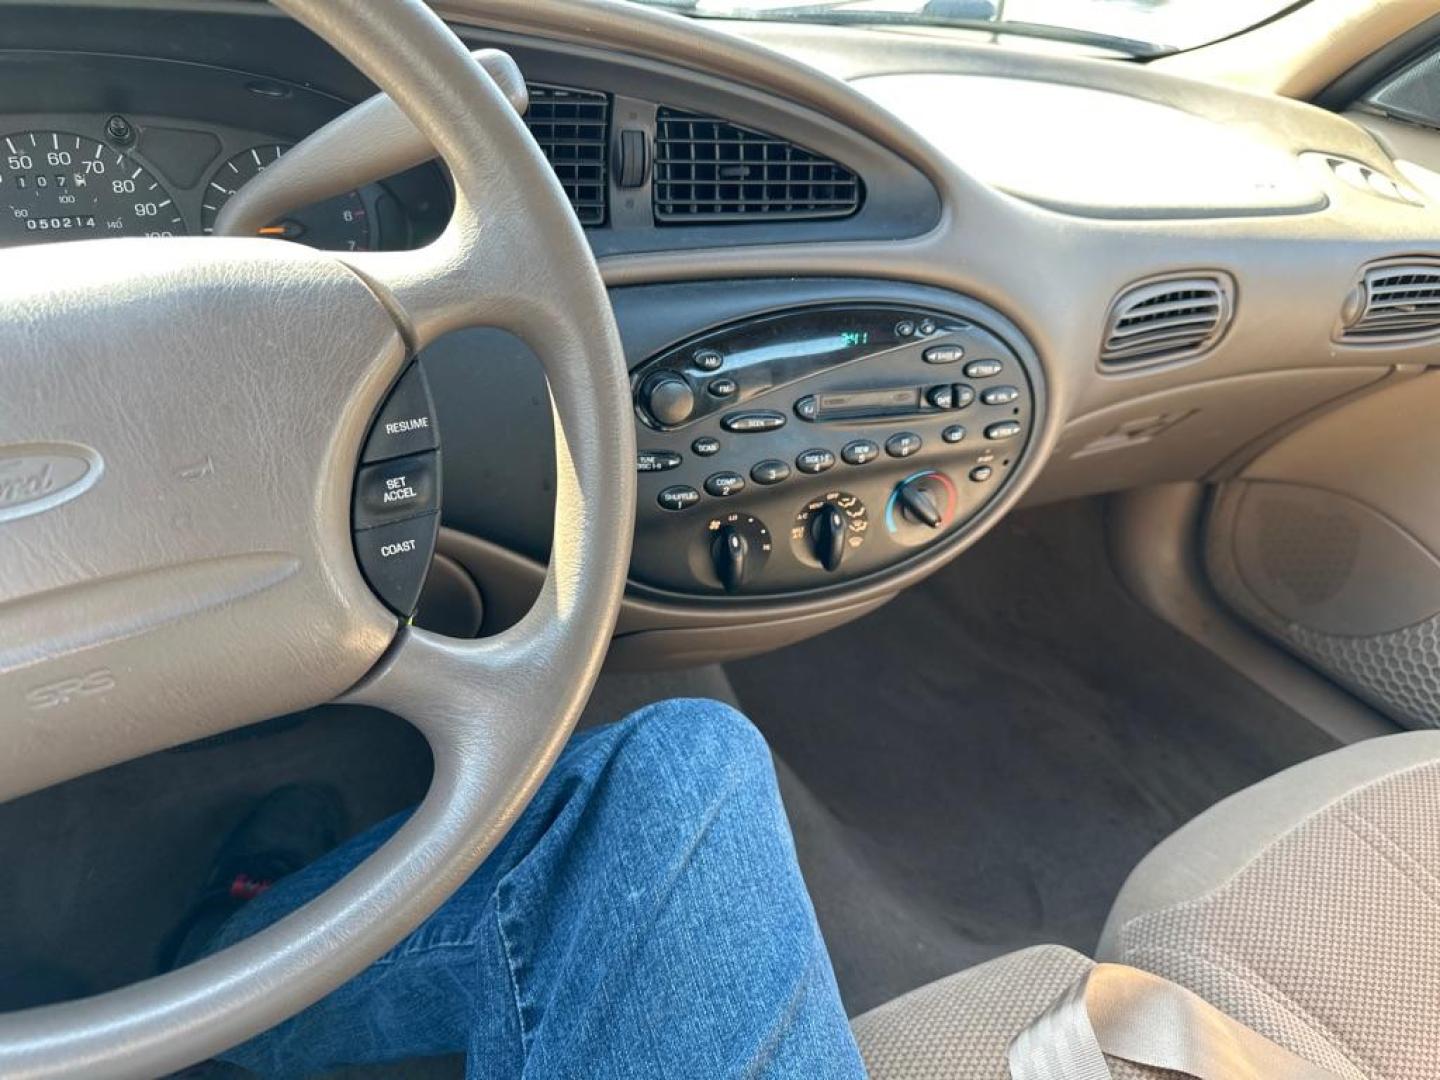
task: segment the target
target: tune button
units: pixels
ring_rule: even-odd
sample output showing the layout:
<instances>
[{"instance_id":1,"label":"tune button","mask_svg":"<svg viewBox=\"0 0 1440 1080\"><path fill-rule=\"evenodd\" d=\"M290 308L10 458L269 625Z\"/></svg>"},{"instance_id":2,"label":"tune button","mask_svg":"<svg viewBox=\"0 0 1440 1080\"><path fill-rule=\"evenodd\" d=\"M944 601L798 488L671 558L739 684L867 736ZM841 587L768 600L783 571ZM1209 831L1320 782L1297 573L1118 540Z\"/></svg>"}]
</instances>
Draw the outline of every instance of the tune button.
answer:
<instances>
[{"instance_id":1,"label":"tune button","mask_svg":"<svg viewBox=\"0 0 1440 1080\"><path fill-rule=\"evenodd\" d=\"M736 494L744 490L746 486L746 479L736 472L726 470L712 474L705 480L704 485L706 492L715 497L728 497Z\"/></svg>"},{"instance_id":2,"label":"tune button","mask_svg":"<svg viewBox=\"0 0 1440 1080\"><path fill-rule=\"evenodd\" d=\"M725 430L734 433L746 433L769 432L783 427L787 420L783 413L771 411L751 411L727 414L721 422Z\"/></svg>"},{"instance_id":3,"label":"tune button","mask_svg":"<svg viewBox=\"0 0 1440 1080\"><path fill-rule=\"evenodd\" d=\"M986 427L985 432L986 440L999 441L1013 438L1021 433L1022 427L1018 421L1008 420L995 423Z\"/></svg>"},{"instance_id":4,"label":"tune button","mask_svg":"<svg viewBox=\"0 0 1440 1080\"><path fill-rule=\"evenodd\" d=\"M758 463L752 467L750 474L752 479L757 483L768 486L779 483L787 479L791 474L791 468L786 462L776 459L768 459Z\"/></svg>"},{"instance_id":5,"label":"tune button","mask_svg":"<svg viewBox=\"0 0 1440 1080\"><path fill-rule=\"evenodd\" d=\"M885 444L886 453L891 457L904 459L914 455L922 448L923 443L920 436L912 432L900 432L889 437Z\"/></svg>"},{"instance_id":6,"label":"tune button","mask_svg":"<svg viewBox=\"0 0 1440 1080\"><path fill-rule=\"evenodd\" d=\"M723 365L724 359L722 354L714 349L700 349L690 358L693 366L703 371L710 372L717 370Z\"/></svg>"},{"instance_id":7,"label":"tune button","mask_svg":"<svg viewBox=\"0 0 1440 1080\"><path fill-rule=\"evenodd\" d=\"M831 450L823 448L813 448L800 453L796 458L796 466L801 472L814 475L825 472L834 467L836 463L836 456Z\"/></svg>"},{"instance_id":8,"label":"tune button","mask_svg":"<svg viewBox=\"0 0 1440 1080\"><path fill-rule=\"evenodd\" d=\"M874 441L861 439L850 442L842 448L841 457L848 465L859 466L867 464L875 460L880 454L880 447Z\"/></svg>"},{"instance_id":9,"label":"tune button","mask_svg":"<svg viewBox=\"0 0 1440 1080\"><path fill-rule=\"evenodd\" d=\"M967 364L964 370L965 375L970 378L978 379L992 377L1000 374L1003 369L1002 361L995 359L977 359Z\"/></svg>"},{"instance_id":10,"label":"tune button","mask_svg":"<svg viewBox=\"0 0 1440 1080\"><path fill-rule=\"evenodd\" d=\"M706 457L712 456L721 450L721 442L713 436L702 436L695 439L691 445L692 450L697 456Z\"/></svg>"},{"instance_id":11,"label":"tune button","mask_svg":"<svg viewBox=\"0 0 1440 1080\"><path fill-rule=\"evenodd\" d=\"M683 458L679 453L657 450L642 450L637 453L637 471L641 473L661 472L670 470L678 467L682 464Z\"/></svg>"},{"instance_id":12,"label":"tune button","mask_svg":"<svg viewBox=\"0 0 1440 1080\"><path fill-rule=\"evenodd\" d=\"M720 377L711 380L707 386L708 393L713 396L721 398L732 397L738 390L738 383L731 377Z\"/></svg>"},{"instance_id":13,"label":"tune button","mask_svg":"<svg viewBox=\"0 0 1440 1080\"><path fill-rule=\"evenodd\" d=\"M694 488L687 485L675 485L664 489L657 495L657 502L664 509L670 511L681 511L693 506L699 502L701 498L700 493Z\"/></svg>"},{"instance_id":14,"label":"tune button","mask_svg":"<svg viewBox=\"0 0 1440 1080\"><path fill-rule=\"evenodd\" d=\"M927 348L921 356L926 364L938 365L954 363L960 361L964 355L964 350L962 346L957 344L937 344Z\"/></svg>"},{"instance_id":15,"label":"tune button","mask_svg":"<svg viewBox=\"0 0 1440 1080\"><path fill-rule=\"evenodd\" d=\"M1020 395L1019 389L1013 386L1004 385L986 388L981 394L981 401L987 405L1002 405L1009 404L1017 400Z\"/></svg>"},{"instance_id":16,"label":"tune button","mask_svg":"<svg viewBox=\"0 0 1440 1080\"><path fill-rule=\"evenodd\" d=\"M946 427L942 432L942 437L943 441L950 444L954 444L962 442L966 436L967 432L963 425L956 424Z\"/></svg>"}]
</instances>

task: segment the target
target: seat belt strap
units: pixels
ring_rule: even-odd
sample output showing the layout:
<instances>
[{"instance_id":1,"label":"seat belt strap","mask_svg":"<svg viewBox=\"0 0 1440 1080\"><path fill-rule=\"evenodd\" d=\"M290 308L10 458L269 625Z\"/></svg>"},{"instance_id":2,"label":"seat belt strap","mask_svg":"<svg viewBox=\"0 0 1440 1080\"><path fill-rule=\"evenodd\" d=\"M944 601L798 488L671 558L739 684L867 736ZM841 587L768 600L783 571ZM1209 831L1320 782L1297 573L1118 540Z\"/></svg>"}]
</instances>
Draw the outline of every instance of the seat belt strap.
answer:
<instances>
[{"instance_id":1,"label":"seat belt strap","mask_svg":"<svg viewBox=\"0 0 1440 1080\"><path fill-rule=\"evenodd\" d=\"M1158 976L1122 965L1097 964L1016 1037L1009 1047L1008 1058L1012 1080L1112 1080L1106 1055L1143 1066L1185 1074L1200 1080L1341 1080L1338 1074L1310 1063L1221 1012L1190 991Z\"/></svg>"}]
</instances>

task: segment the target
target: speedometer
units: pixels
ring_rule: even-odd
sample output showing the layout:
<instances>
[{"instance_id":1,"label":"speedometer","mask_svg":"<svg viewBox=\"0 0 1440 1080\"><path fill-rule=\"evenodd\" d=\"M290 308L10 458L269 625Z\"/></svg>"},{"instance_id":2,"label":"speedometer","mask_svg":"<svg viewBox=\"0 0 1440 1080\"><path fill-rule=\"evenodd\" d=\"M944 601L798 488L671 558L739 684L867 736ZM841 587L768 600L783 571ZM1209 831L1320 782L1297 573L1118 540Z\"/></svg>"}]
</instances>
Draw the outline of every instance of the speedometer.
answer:
<instances>
[{"instance_id":1,"label":"speedometer","mask_svg":"<svg viewBox=\"0 0 1440 1080\"><path fill-rule=\"evenodd\" d=\"M0 137L0 246L47 241L124 236L184 236L186 228L174 201L157 180L133 159L90 138L67 133L44 131L28 131Z\"/></svg>"}]
</instances>

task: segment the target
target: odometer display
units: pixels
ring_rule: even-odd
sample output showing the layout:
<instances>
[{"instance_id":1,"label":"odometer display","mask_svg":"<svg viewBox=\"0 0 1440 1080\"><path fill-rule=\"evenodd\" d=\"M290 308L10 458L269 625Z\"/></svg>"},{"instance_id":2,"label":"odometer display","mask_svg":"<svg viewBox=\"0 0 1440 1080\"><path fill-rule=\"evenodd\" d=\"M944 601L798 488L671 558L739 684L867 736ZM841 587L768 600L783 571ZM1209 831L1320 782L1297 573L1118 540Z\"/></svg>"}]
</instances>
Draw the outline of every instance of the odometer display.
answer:
<instances>
[{"instance_id":1,"label":"odometer display","mask_svg":"<svg viewBox=\"0 0 1440 1080\"><path fill-rule=\"evenodd\" d=\"M186 234L183 219L170 195L147 170L126 155L89 138L68 133L33 131L0 136L0 245L121 236L176 236Z\"/></svg>"}]
</instances>

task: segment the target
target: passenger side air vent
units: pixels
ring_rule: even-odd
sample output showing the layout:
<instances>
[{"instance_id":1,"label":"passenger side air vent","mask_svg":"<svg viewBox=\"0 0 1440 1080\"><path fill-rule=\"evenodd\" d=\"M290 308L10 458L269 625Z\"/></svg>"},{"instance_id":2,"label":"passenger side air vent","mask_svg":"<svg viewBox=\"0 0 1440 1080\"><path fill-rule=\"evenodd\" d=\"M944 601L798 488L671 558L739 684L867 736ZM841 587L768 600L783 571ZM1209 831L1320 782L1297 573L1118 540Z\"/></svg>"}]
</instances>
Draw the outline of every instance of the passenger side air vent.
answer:
<instances>
[{"instance_id":1,"label":"passenger side air vent","mask_svg":"<svg viewBox=\"0 0 1440 1080\"><path fill-rule=\"evenodd\" d=\"M1440 260L1409 259L1376 264L1366 269L1361 280L1347 299L1342 313L1339 339L1346 342L1367 343L1398 342L1422 338L1440 333Z\"/></svg>"},{"instance_id":2,"label":"passenger side air vent","mask_svg":"<svg viewBox=\"0 0 1440 1080\"><path fill-rule=\"evenodd\" d=\"M655 220L662 224L839 218L857 213L864 195L858 175L836 162L783 139L718 119L662 108L658 111L653 192Z\"/></svg>"},{"instance_id":3,"label":"passenger side air vent","mask_svg":"<svg viewBox=\"0 0 1440 1080\"><path fill-rule=\"evenodd\" d=\"M607 176L610 100L604 93L543 84L528 84L529 107L525 120L537 142L554 169L582 225L599 226L606 222L608 186Z\"/></svg>"},{"instance_id":4,"label":"passenger side air vent","mask_svg":"<svg viewBox=\"0 0 1440 1080\"><path fill-rule=\"evenodd\" d=\"M1233 282L1225 275L1173 277L1140 283L1122 292L1110 309L1101 356L1102 368L1127 369L1197 356L1214 346L1228 328L1233 312Z\"/></svg>"}]
</instances>

